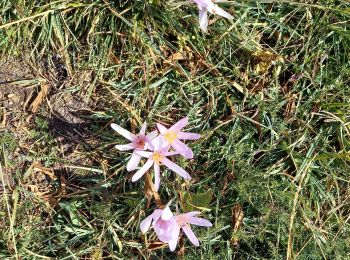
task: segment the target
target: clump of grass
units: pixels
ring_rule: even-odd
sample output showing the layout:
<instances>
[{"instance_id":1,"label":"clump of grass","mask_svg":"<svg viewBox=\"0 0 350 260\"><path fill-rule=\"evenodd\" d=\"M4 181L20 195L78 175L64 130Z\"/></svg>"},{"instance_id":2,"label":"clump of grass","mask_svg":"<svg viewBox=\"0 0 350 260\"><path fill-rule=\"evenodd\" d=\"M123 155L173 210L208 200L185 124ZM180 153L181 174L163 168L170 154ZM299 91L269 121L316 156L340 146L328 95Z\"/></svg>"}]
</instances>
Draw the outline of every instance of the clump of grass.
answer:
<instances>
[{"instance_id":1,"label":"clump of grass","mask_svg":"<svg viewBox=\"0 0 350 260\"><path fill-rule=\"evenodd\" d=\"M350 147L349 110L349 32L350 6L346 1L292 2L267 3L251 2L229 2L224 5L236 17L232 24L221 19L210 25L210 34L200 33L197 22L197 11L192 5L180 5L175 1L34 1L24 2L2 1L0 5L0 45L3 54L21 56L34 60L36 72L53 86L47 100L52 102L42 106L33 124L27 124L25 128L7 127L6 133L0 138L3 154L1 161L3 172L11 172L16 182L0 207L2 220L0 257L5 258L18 257L94 258L175 257L167 249L147 250L146 245L154 245L154 235L146 238L139 232L138 224L143 219L146 202L139 183L132 184L124 167L126 155L113 150L113 145L121 140L108 127L115 120L121 125L136 127L144 120L169 121L189 115L193 128L205 134L193 147L200 163L184 165L197 180L189 191L187 185L176 191L172 182L181 182L177 178L166 181L162 196L172 198L184 190L199 194L211 188L216 198L211 201L207 215L215 225L209 232L197 230L202 246L195 248L185 244L186 259L231 258L258 258L343 259L349 257L349 153ZM89 109L79 111L85 123L83 128L71 127L73 134L77 128L83 137L71 152L62 148L65 135L57 137L49 123L52 113L58 106L51 97L58 94L78 96ZM55 201L49 203L30 190L24 179L33 161L54 169L58 179L48 181L61 192L51 194ZM238 230L234 230L232 211L235 205L241 205L244 215L243 222ZM88 81L81 81L82 75L89 75ZM23 110L14 112L25 117Z\"/></svg>"}]
</instances>

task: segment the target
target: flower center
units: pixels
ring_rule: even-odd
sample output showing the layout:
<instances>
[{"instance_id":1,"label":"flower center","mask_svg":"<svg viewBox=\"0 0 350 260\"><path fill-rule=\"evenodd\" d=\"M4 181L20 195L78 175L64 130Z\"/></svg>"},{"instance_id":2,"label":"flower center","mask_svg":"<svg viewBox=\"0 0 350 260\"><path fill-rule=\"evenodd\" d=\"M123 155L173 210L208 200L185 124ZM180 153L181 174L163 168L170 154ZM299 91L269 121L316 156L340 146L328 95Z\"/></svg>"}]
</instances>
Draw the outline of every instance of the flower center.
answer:
<instances>
[{"instance_id":1,"label":"flower center","mask_svg":"<svg viewBox=\"0 0 350 260\"><path fill-rule=\"evenodd\" d=\"M160 228L164 230L167 230L169 227L169 220L167 221L160 218L157 220L157 226L158 224Z\"/></svg>"},{"instance_id":2,"label":"flower center","mask_svg":"<svg viewBox=\"0 0 350 260\"><path fill-rule=\"evenodd\" d=\"M143 149L145 145L145 138L142 136L138 136L134 141L135 148Z\"/></svg>"},{"instance_id":3,"label":"flower center","mask_svg":"<svg viewBox=\"0 0 350 260\"><path fill-rule=\"evenodd\" d=\"M166 133L165 133L164 137L170 144L174 142L177 138L177 133L175 132L170 131Z\"/></svg>"},{"instance_id":4,"label":"flower center","mask_svg":"<svg viewBox=\"0 0 350 260\"><path fill-rule=\"evenodd\" d=\"M156 151L155 151L152 156L152 159L154 162L159 164L159 163L163 158L163 156L160 152Z\"/></svg>"}]
</instances>

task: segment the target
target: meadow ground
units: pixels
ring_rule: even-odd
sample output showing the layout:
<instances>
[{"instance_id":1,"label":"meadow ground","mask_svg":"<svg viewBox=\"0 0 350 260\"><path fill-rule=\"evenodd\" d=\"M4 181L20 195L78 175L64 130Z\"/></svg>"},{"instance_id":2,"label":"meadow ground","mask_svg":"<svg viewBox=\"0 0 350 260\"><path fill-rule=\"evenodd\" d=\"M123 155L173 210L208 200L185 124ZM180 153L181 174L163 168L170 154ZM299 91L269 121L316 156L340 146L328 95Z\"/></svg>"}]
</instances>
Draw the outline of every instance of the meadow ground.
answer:
<instances>
[{"instance_id":1,"label":"meadow ground","mask_svg":"<svg viewBox=\"0 0 350 260\"><path fill-rule=\"evenodd\" d=\"M349 189L350 161L350 4L347 0L255 1L228 1L219 5L234 16L233 22L211 15L208 34L202 33L198 25L198 9L187 1L139 0L35 0L21 1L1 0L0 5L0 194L0 259L164 259L182 258L190 259L350 259L350 194ZM109 127L112 122L137 132L143 120L154 126L157 121L170 125L186 115L190 118L189 130L203 134L202 138L190 144L195 154L195 159L178 161L194 178L188 183L168 171L164 172L159 194L164 202L173 199L179 210L190 207L200 209L202 215L214 224L212 228L193 228L201 243L200 247L193 247L187 238L180 239L180 244L174 253L158 241L154 233L141 234L139 224L155 207L153 200L148 206L143 180L132 184L131 173L124 168L131 153L117 151L113 145L126 142Z\"/></svg>"}]
</instances>

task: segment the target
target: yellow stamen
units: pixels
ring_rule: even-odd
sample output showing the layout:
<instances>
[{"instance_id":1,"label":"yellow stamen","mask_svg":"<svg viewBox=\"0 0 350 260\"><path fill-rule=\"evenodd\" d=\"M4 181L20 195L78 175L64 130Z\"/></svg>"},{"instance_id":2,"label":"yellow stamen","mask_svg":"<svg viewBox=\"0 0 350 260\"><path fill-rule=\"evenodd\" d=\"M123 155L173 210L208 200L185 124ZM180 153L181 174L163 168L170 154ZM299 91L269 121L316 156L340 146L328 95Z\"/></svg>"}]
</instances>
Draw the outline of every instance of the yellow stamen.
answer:
<instances>
[{"instance_id":1,"label":"yellow stamen","mask_svg":"<svg viewBox=\"0 0 350 260\"><path fill-rule=\"evenodd\" d=\"M175 132L170 131L168 132L164 135L165 138L170 144L174 142L177 138L177 133Z\"/></svg>"},{"instance_id":2,"label":"yellow stamen","mask_svg":"<svg viewBox=\"0 0 350 260\"><path fill-rule=\"evenodd\" d=\"M158 152L154 152L152 156L152 159L154 162L159 164L159 163L163 158L163 156Z\"/></svg>"}]
</instances>

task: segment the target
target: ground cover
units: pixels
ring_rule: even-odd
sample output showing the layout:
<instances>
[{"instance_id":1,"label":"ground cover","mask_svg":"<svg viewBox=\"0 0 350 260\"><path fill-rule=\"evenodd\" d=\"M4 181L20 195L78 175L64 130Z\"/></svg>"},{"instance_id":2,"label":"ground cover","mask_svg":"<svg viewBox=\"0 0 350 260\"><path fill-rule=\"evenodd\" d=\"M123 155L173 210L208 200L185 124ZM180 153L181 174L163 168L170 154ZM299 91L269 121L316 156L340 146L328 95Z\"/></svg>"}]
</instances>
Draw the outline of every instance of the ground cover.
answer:
<instances>
[{"instance_id":1,"label":"ground cover","mask_svg":"<svg viewBox=\"0 0 350 260\"><path fill-rule=\"evenodd\" d=\"M207 34L199 29L197 7L186 1L77 1L15 1L5 0L0 2L0 184L0 259L107 259L152 258L219 259L345 259L349 258L350 213L349 174L350 128L349 52L350 44L350 4L346 1L229 1L219 5L234 16L233 22L211 15ZM143 122L172 124L184 116L189 116L188 130L202 134L202 138L190 144L196 160L179 160L179 164L191 174L193 180L187 182L168 171L164 175L159 195L166 201L172 199L178 202L179 211L187 207L199 207L203 216L214 224L210 229L194 229L201 243L201 247L194 247L184 238L174 254L151 233L141 234L139 224L155 208L155 201L149 202L144 193L144 182L131 182L132 173L126 171L125 166L130 153L117 151L113 146L126 141L109 127L112 122L137 132Z\"/></svg>"}]
</instances>

